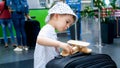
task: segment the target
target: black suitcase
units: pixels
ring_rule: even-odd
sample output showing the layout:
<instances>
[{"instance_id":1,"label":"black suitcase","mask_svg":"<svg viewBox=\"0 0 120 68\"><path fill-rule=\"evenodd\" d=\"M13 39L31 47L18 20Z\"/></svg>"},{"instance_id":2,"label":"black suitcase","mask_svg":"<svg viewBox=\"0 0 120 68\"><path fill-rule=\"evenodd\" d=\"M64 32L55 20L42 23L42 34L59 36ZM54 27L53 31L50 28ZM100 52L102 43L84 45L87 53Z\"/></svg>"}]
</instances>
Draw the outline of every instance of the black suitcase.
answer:
<instances>
[{"instance_id":1,"label":"black suitcase","mask_svg":"<svg viewBox=\"0 0 120 68\"><path fill-rule=\"evenodd\" d=\"M76 53L76 54L65 57L60 56L56 57L52 60L47 63L46 68L117 68L116 63L112 60L110 56L106 54L90 54Z\"/></svg>"},{"instance_id":2,"label":"black suitcase","mask_svg":"<svg viewBox=\"0 0 120 68\"><path fill-rule=\"evenodd\" d=\"M106 19L106 20L101 22L101 37L102 43L111 44L113 43L114 39L114 27L115 19L107 18Z\"/></svg>"},{"instance_id":3,"label":"black suitcase","mask_svg":"<svg viewBox=\"0 0 120 68\"><path fill-rule=\"evenodd\" d=\"M25 28L27 39L27 46L31 47L29 48L34 48L36 43L37 36L40 30L40 23L36 20L28 20L26 21L25 22Z\"/></svg>"}]
</instances>

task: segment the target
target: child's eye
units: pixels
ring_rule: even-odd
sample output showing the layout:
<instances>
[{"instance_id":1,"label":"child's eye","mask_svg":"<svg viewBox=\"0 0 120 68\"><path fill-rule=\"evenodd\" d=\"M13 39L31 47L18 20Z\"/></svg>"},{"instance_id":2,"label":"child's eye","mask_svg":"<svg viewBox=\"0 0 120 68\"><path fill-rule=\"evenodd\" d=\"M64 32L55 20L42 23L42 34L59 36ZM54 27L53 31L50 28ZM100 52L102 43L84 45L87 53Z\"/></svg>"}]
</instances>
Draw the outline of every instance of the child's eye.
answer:
<instances>
[{"instance_id":1,"label":"child's eye","mask_svg":"<svg viewBox=\"0 0 120 68\"><path fill-rule=\"evenodd\" d=\"M69 22L70 21L66 21L67 25Z\"/></svg>"}]
</instances>

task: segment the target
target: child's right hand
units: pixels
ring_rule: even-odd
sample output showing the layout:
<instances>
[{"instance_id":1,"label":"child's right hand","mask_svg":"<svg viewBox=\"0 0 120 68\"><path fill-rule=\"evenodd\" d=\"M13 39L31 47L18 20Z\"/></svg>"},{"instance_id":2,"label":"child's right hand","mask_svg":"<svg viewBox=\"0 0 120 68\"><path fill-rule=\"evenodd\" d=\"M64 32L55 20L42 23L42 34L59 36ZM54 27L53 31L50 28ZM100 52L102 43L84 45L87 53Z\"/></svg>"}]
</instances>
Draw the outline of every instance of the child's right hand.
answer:
<instances>
[{"instance_id":1,"label":"child's right hand","mask_svg":"<svg viewBox=\"0 0 120 68\"><path fill-rule=\"evenodd\" d=\"M71 54L72 54L73 51L72 46L69 45L69 44L61 42L59 45L59 47L63 49L66 53Z\"/></svg>"}]
</instances>

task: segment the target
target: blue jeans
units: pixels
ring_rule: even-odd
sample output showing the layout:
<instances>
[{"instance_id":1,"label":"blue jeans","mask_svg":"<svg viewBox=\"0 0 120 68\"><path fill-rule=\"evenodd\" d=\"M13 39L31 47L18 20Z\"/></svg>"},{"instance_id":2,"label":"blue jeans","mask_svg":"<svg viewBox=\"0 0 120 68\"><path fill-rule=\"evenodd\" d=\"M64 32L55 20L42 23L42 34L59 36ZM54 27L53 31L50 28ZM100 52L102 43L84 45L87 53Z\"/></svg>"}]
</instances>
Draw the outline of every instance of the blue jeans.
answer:
<instances>
[{"instance_id":1,"label":"blue jeans","mask_svg":"<svg viewBox=\"0 0 120 68\"><path fill-rule=\"evenodd\" d=\"M13 44L15 44L14 34L13 33L12 24L12 20L10 19L0 19L0 21L2 28L4 40L4 41L7 45L8 42L6 30L7 26L10 32L12 45Z\"/></svg>"},{"instance_id":2,"label":"blue jeans","mask_svg":"<svg viewBox=\"0 0 120 68\"><path fill-rule=\"evenodd\" d=\"M17 18L13 19L13 21L14 27L16 31L17 42L19 46L21 45L26 46L27 45L26 40L27 42L26 37L26 33L24 27L25 23L25 19L23 18Z\"/></svg>"}]
</instances>

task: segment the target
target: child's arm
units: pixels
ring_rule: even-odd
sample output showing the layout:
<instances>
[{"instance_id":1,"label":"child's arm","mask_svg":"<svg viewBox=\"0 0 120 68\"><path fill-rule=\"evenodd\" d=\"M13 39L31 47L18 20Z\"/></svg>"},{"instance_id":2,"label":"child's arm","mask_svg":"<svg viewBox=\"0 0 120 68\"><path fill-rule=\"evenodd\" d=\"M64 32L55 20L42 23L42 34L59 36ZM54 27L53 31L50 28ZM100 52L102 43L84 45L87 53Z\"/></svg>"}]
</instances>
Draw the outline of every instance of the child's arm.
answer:
<instances>
[{"instance_id":1,"label":"child's arm","mask_svg":"<svg viewBox=\"0 0 120 68\"><path fill-rule=\"evenodd\" d=\"M40 37L38 38L37 39L37 43L41 45L48 46L57 47L61 48L67 52L71 54L73 50L72 51L72 46L69 45L69 44L55 40L48 38L44 37Z\"/></svg>"}]
</instances>

